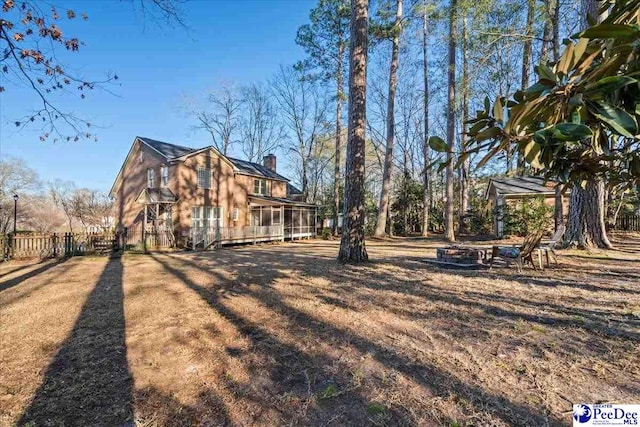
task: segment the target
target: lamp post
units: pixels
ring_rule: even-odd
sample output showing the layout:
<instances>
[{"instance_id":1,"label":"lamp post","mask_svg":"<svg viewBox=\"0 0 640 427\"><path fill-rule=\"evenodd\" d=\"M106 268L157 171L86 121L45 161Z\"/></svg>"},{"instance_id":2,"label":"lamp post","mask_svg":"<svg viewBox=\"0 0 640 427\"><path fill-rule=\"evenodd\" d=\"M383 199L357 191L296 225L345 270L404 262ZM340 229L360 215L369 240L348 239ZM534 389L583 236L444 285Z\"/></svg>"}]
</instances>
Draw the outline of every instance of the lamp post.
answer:
<instances>
[{"instance_id":1,"label":"lamp post","mask_svg":"<svg viewBox=\"0 0 640 427\"><path fill-rule=\"evenodd\" d=\"M17 229L17 204L19 197L17 194L14 194L13 199L14 197L14 216L13 233L15 236Z\"/></svg>"}]
</instances>

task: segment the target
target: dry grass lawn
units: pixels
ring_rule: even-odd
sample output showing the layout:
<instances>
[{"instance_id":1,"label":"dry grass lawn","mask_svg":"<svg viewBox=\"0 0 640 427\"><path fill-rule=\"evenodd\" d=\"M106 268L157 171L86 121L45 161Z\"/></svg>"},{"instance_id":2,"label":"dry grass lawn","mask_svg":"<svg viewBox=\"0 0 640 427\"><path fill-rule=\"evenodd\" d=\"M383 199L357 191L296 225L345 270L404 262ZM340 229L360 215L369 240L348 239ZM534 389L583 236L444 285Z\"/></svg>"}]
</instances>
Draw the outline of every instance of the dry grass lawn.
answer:
<instances>
[{"instance_id":1,"label":"dry grass lawn","mask_svg":"<svg viewBox=\"0 0 640 427\"><path fill-rule=\"evenodd\" d=\"M0 425L68 426L261 425L450 425L570 425L572 402L640 402L640 235L618 236L619 251L597 253L563 252L559 266L541 271L494 268L491 272L450 270L422 262L444 243L438 240L401 239L368 242L371 263L348 267L335 262L338 242L317 241L231 248L203 253L129 254L119 258L80 258L42 264L11 262L0 266ZM475 242L480 246L490 246L492 242Z\"/></svg>"}]
</instances>

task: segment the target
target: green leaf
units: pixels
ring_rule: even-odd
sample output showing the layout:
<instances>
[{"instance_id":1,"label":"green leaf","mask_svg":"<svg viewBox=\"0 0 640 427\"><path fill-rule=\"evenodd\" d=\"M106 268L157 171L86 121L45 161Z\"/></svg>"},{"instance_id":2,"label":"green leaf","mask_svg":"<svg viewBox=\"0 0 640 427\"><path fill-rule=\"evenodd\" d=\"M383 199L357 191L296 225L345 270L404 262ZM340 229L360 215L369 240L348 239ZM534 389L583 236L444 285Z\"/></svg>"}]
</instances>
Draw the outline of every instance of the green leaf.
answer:
<instances>
[{"instance_id":1,"label":"green leaf","mask_svg":"<svg viewBox=\"0 0 640 427\"><path fill-rule=\"evenodd\" d=\"M556 67L558 73L561 73L566 76L574 58L573 53L575 47L573 43L569 43L559 61Z\"/></svg>"},{"instance_id":2,"label":"green leaf","mask_svg":"<svg viewBox=\"0 0 640 427\"><path fill-rule=\"evenodd\" d=\"M580 34L581 37L592 39L598 38L602 39L613 38L640 38L640 29L636 26L620 24L603 23L587 29Z\"/></svg>"},{"instance_id":3,"label":"green leaf","mask_svg":"<svg viewBox=\"0 0 640 427\"><path fill-rule=\"evenodd\" d=\"M429 145L434 151L441 152L447 152L450 150L448 144L441 138L437 136L431 136L428 141Z\"/></svg>"},{"instance_id":4,"label":"green leaf","mask_svg":"<svg viewBox=\"0 0 640 427\"><path fill-rule=\"evenodd\" d=\"M582 124L578 123L560 123L551 128L558 131L563 134L566 138L566 140L572 141L576 141L584 139L593 135L593 134L590 128Z\"/></svg>"},{"instance_id":5,"label":"green leaf","mask_svg":"<svg viewBox=\"0 0 640 427\"><path fill-rule=\"evenodd\" d=\"M550 67L545 64L541 63L537 68L538 72L539 75L542 80L547 80L553 83L555 83L558 81L557 76Z\"/></svg>"},{"instance_id":6,"label":"green leaf","mask_svg":"<svg viewBox=\"0 0 640 427\"><path fill-rule=\"evenodd\" d=\"M493 109L493 115L495 119L501 122L503 122L503 117L504 119L503 112L503 108L504 108L501 97L498 97L495 102Z\"/></svg>"},{"instance_id":7,"label":"green leaf","mask_svg":"<svg viewBox=\"0 0 640 427\"><path fill-rule=\"evenodd\" d=\"M485 120L480 120L471 127L468 132L469 135L472 136L476 135L479 131L485 127L487 123L486 122Z\"/></svg>"},{"instance_id":8,"label":"green leaf","mask_svg":"<svg viewBox=\"0 0 640 427\"><path fill-rule=\"evenodd\" d=\"M495 138L501 134L501 129L497 127L493 127L489 128L477 134L475 138L478 141L483 141L483 140Z\"/></svg>"},{"instance_id":9,"label":"green leaf","mask_svg":"<svg viewBox=\"0 0 640 427\"><path fill-rule=\"evenodd\" d=\"M458 169L469 157L470 153L468 152L464 152L460 154L457 161L454 166L454 169Z\"/></svg>"},{"instance_id":10,"label":"green leaf","mask_svg":"<svg viewBox=\"0 0 640 427\"><path fill-rule=\"evenodd\" d=\"M532 140L525 146L523 151L525 156L526 161L533 167L537 169L541 169L541 165L539 161L539 156L541 149L541 145Z\"/></svg>"},{"instance_id":11,"label":"green leaf","mask_svg":"<svg viewBox=\"0 0 640 427\"><path fill-rule=\"evenodd\" d=\"M586 92L599 92L606 95L619 90L624 87L631 84L636 84L639 82L635 79L627 76L610 76L602 79L593 84L588 85L584 88Z\"/></svg>"},{"instance_id":12,"label":"green leaf","mask_svg":"<svg viewBox=\"0 0 640 427\"><path fill-rule=\"evenodd\" d=\"M586 49L588 45L589 39L585 38L580 38L576 44L574 50L573 54L574 60L573 60L571 68L573 68L579 61L586 50Z\"/></svg>"},{"instance_id":13,"label":"green leaf","mask_svg":"<svg viewBox=\"0 0 640 427\"><path fill-rule=\"evenodd\" d=\"M451 163L452 159L450 159L440 163L438 168L437 171L439 173L441 172Z\"/></svg>"},{"instance_id":14,"label":"green leaf","mask_svg":"<svg viewBox=\"0 0 640 427\"><path fill-rule=\"evenodd\" d=\"M593 115L604 122L615 132L625 137L633 138L638 132L638 126L635 118L624 110L615 106L601 102L591 104L595 107L590 111Z\"/></svg>"}]
</instances>

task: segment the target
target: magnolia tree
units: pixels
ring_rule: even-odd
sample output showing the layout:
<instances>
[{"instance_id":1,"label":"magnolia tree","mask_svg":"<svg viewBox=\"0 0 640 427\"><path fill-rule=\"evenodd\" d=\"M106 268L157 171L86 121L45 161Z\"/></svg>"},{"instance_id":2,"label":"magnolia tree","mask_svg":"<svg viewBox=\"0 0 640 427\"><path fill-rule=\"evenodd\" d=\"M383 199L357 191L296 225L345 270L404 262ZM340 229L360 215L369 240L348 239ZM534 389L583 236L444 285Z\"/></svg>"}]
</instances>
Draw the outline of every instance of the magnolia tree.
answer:
<instances>
[{"instance_id":1,"label":"magnolia tree","mask_svg":"<svg viewBox=\"0 0 640 427\"><path fill-rule=\"evenodd\" d=\"M531 167L547 178L571 184L575 189L587 187L600 180L610 184L630 187L640 182L640 138L638 124L640 117L640 66L638 41L640 37L640 0L621 0L614 5L606 19L565 41L564 52L556 64L542 63L536 67L537 82L529 88L516 92L512 99L498 98L493 105L486 98L484 108L471 119L466 150L457 157L457 167L473 153L485 153L478 167L501 153L519 152ZM584 200L574 219L569 219L569 230L566 243L581 247L606 246L608 242L601 211L593 207L600 200ZM435 150L446 151L450 149L440 138L432 138L431 145Z\"/></svg>"}]
</instances>

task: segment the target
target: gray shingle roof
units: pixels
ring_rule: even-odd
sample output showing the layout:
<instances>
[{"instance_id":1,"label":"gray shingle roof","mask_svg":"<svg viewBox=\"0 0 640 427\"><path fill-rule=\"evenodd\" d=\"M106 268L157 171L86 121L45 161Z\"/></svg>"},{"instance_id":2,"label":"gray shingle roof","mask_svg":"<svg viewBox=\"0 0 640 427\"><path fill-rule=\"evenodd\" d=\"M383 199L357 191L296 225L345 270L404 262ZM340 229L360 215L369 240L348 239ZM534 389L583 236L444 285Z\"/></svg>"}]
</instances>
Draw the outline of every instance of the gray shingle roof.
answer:
<instances>
[{"instance_id":1,"label":"gray shingle roof","mask_svg":"<svg viewBox=\"0 0 640 427\"><path fill-rule=\"evenodd\" d=\"M271 170L260 164L234 158L228 157L227 158L241 173L278 180L289 181L287 178ZM169 159L172 159L183 156L190 153L201 150L177 145L144 137L136 137Z\"/></svg>"},{"instance_id":2,"label":"gray shingle roof","mask_svg":"<svg viewBox=\"0 0 640 427\"><path fill-rule=\"evenodd\" d=\"M136 137L159 152L166 157L170 159L182 156L191 152L196 150L195 149L174 144L160 141L145 137Z\"/></svg>"},{"instance_id":3,"label":"gray shingle roof","mask_svg":"<svg viewBox=\"0 0 640 427\"><path fill-rule=\"evenodd\" d=\"M545 186L545 180L539 177L527 176L520 176L518 177L496 178L491 178L490 185L493 184L498 193L505 194L538 194L553 193L555 189Z\"/></svg>"},{"instance_id":4,"label":"gray shingle roof","mask_svg":"<svg viewBox=\"0 0 640 427\"><path fill-rule=\"evenodd\" d=\"M300 190L296 187L289 183L287 183L287 195L302 195L302 191Z\"/></svg>"},{"instance_id":5,"label":"gray shingle roof","mask_svg":"<svg viewBox=\"0 0 640 427\"><path fill-rule=\"evenodd\" d=\"M247 161L229 157L227 157L239 170L240 172L252 175L264 177L274 179L288 181L288 179L277 173L272 171L264 166L257 163L249 162Z\"/></svg>"},{"instance_id":6,"label":"gray shingle roof","mask_svg":"<svg viewBox=\"0 0 640 427\"><path fill-rule=\"evenodd\" d=\"M252 201L264 201L272 203L286 205L295 206L312 207L317 208L317 205L310 203L302 202L284 198L280 198L268 196L256 195L248 195L249 199Z\"/></svg>"}]
</instances>

